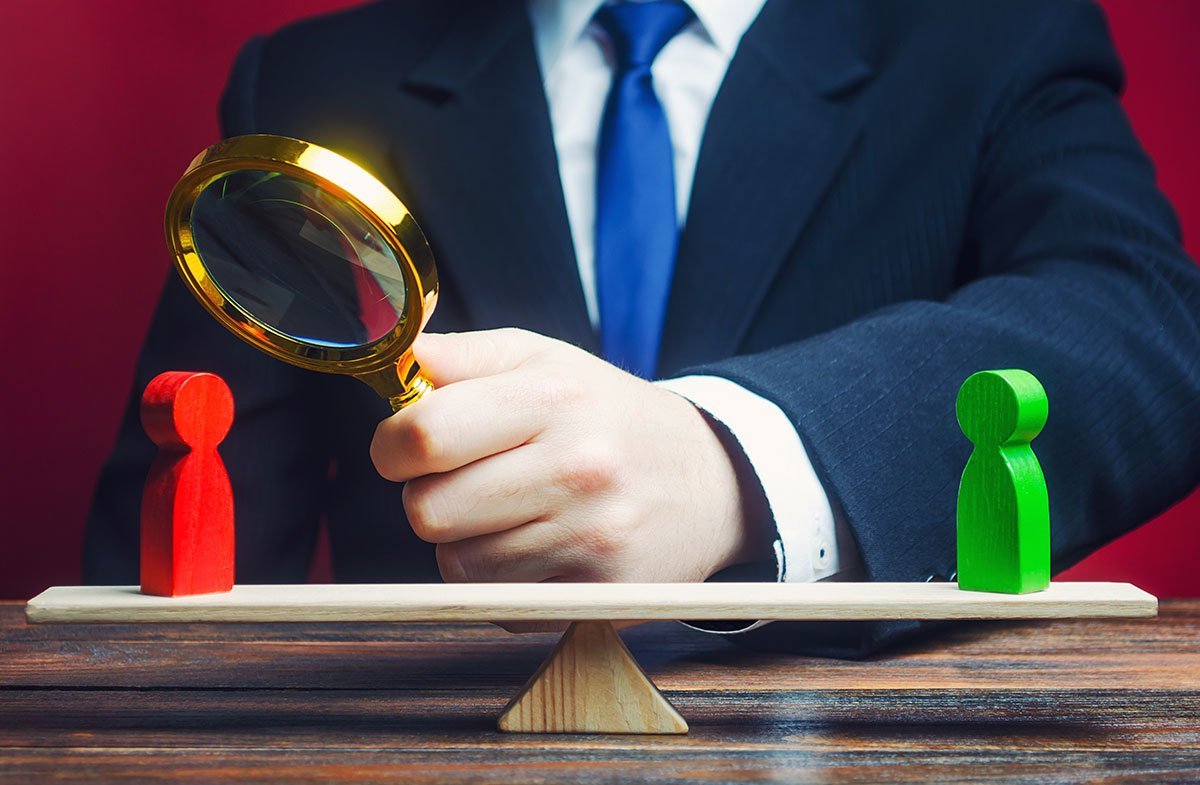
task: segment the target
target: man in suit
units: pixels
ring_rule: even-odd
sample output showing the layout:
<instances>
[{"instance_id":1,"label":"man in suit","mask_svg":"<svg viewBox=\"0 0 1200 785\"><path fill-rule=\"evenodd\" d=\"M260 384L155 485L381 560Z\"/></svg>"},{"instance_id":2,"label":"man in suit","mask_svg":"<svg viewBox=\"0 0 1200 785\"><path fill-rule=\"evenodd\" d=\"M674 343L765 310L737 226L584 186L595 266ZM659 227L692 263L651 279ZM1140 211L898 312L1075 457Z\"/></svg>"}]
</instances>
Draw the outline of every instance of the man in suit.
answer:
<instances>
[{"instance_id":1,"label":"man in suit","mask_svg":"<svg viewBox=\"0 0 1200 785\"><path fill-rule=\"evenodd\" d=\"M169 281L139 364L136 390L165 368L198 368L222 374L234 390L239 413L224 449L238 504L238 580L303 580L322 514L327 518L336 578L357 581L446 580L953 580L955 490L970 447L952 416L956 388L977 369L1019 367L1038 375L1051 395L1051 419L1035 445L1049 485L1056 571L1153 516L1186 494L1200 479L1200 271L1182 254L1177 223L1117 102L1123 76L1099 9L1081 0L675 2L603 3L598 0L406 2L393 0L297 24L247 45L236 62L221 108L225 134L278 133L312 141L353 156L397 192L423 225L438 261L443 292L431 328L416 352L440 389L396 416L362 384L291 368L244 347L203 314L176 280ZM153 449L139 432L134 401L100 483L87 538L87 578L98 583L135 580L138 495ZM750 647L857 656L920 628L920 624L773 624L741 629L732 638Z\"/></svg>"}]
</instances>

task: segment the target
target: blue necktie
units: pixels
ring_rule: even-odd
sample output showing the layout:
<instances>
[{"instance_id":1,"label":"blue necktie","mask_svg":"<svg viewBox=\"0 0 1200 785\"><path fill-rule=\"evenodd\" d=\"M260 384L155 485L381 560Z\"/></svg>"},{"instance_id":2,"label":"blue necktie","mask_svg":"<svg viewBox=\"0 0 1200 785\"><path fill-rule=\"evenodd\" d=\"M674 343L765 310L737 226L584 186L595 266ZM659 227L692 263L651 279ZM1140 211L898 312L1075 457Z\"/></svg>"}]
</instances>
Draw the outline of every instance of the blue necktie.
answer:
<instances>
[{"instance_id":1,"label":"blue necktie","mask_svg":"<svg viewBox=\"0 0 1200 785\"><path fill-rule=\"evenodd\" d=\"M594 18L609 35L617 63L600 130L597 165L596 240L596 280L602 351L606 359L646 379L654 376L678 240L672 146L665 114L652 85L651 65L663 46L693 18L689 7L674 0L605 5Z\"/></svg>"}]
</instances>

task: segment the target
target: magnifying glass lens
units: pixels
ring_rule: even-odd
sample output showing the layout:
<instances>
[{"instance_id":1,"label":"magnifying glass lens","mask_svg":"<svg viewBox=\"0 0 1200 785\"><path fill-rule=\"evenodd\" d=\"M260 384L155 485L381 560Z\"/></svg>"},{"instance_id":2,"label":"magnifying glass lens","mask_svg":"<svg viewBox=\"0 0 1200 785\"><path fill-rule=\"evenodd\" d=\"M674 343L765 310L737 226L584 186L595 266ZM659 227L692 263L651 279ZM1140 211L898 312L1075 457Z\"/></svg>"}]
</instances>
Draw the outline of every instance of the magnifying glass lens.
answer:
<instances>
[{"instance_id":1,"label":"magnifying glass lens","mask_svg":"<svg viewBox=\"0 0 1200 785\"><path fill-rule=\"evenodd\" d=\"M319 347L346 348L367 345L392 333L405 311L407 290L397 256L369 221L351 205L315 185L279 172L245 169L225 173L203 188L192 207L190 222L194 245L208 275L227 297L257 321L297 341Z\"/></svg>"}]
</instances>

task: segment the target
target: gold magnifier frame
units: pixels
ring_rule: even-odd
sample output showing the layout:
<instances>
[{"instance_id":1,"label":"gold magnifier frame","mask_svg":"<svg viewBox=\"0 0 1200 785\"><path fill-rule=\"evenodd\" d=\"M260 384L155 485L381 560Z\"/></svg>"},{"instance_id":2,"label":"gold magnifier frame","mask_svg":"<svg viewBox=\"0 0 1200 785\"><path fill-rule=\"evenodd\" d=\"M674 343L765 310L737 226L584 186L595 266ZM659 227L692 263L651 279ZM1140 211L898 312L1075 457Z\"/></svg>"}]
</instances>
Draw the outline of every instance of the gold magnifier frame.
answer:
<instances>
[{"instance_id":1,"label":"gold magnifier frame","mask_svg":"<svg viewBox=\"0 0 1200 785\"><path fill-rule=\"evenodd\" d=\"M404 204L383 184L363 168L331 150L297 139L272 135L248 135L226 139L201 152L189 165L168 199L165 216L166 235L177 270L189 289L212 316L237 336L270 356L309 370L350 375L368 384L397 411L420 398L433 387L421 374L410 348L435 308L438 286L433 254L422 231ZM354 209L376 232L396 258L406 290L402 312L390 333L361 346L333 347L299 341L257 318L227 295L208 270L195 246L191 214L201 192L216 180L239 170L281 173L315 187Z\"/></svg>"}]
</instances>

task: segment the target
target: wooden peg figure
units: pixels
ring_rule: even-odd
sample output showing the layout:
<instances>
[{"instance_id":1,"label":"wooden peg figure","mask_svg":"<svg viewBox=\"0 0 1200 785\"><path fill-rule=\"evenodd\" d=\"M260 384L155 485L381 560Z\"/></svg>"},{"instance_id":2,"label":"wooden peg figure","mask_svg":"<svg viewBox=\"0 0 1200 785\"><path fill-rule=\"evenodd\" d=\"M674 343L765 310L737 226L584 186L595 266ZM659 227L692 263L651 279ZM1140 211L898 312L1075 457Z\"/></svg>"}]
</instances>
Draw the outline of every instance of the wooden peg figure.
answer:
<instances>
[{"instance_id":1,"label":"wooden peg figure","mask_svg":"<svg viewBox=\"0 0 1200 785\"><path fill-rule=\"evenodd\" d=\"M1042 429L1048 416L1048 400L1044 389L1034 375L1022 370L995 370L975 373L964 382L958 394L956 408L960 428L975 446L962 475L957 504L957 556L958 584L961 589L1019 594L1047 589L1050 578L1050 531L1047 487L1041 467L1029 443Z\"/></svg>"},{"instance_id":2,"label":"wooden peg figure","mask_svg":"<svg viewBox=\"0 0 1200 785\"><path fill-rule=\"evenodd\" d=\"M140 415L145 431L160 449L145 484L141 513L141 587L144 594L171 596L230 591L234 581L234 524L232 491L226 470L216 448L228 432L233 420L233 397L227 385L220 377L210 373L166 372L152 380L143 394Z\"/></svg>"}]
</instances>

